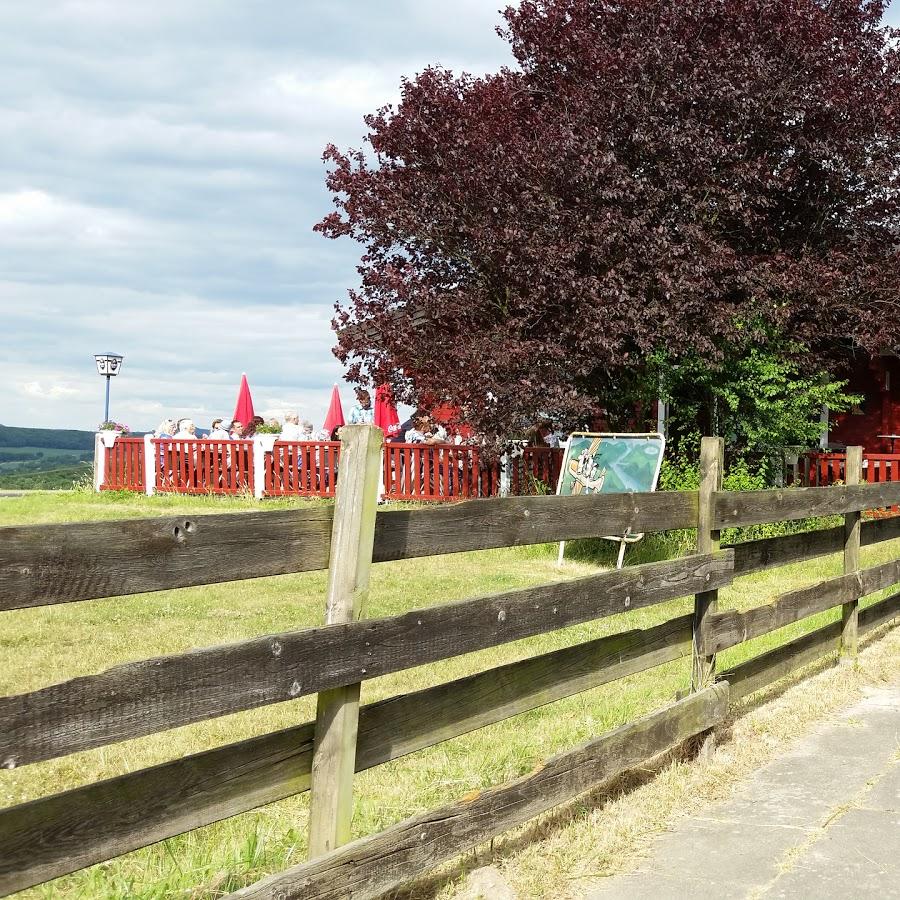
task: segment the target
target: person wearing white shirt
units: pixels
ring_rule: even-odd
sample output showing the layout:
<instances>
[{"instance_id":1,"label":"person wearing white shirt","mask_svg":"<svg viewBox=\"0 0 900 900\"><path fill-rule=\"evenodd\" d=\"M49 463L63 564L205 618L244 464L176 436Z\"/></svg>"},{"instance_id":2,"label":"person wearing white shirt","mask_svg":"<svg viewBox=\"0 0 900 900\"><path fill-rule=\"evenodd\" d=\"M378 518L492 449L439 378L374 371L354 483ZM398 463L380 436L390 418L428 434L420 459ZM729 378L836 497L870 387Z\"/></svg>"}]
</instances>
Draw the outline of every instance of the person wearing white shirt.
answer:
<instances>
[{"instance_id":1,"label":"person wearing white shirt","mask_svg":"<svg viewBox=\"0 0 900 900\"><path fill-rule=\"evenodd\" d=\"M286 414L279 440L284 441L300 441L305 439L303 431L299 424L299 415L295 412L291 412Z\"/></svg>"}]
</instances>

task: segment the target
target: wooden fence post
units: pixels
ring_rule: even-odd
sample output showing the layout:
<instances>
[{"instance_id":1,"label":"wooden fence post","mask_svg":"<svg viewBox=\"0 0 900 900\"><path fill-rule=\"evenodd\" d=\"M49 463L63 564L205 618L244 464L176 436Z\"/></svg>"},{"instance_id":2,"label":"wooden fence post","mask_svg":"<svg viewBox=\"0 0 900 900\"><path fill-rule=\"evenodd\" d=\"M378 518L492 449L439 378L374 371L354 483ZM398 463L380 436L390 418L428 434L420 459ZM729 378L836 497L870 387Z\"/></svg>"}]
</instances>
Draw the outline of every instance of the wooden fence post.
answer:
<instances>
[{"instance_id":1,"label":"wooden fence post","mask_svg":"<svg viewBox=\"0 0 900 900\"><path fill-rule=\"evenodd\" d=\"M701 443L699 501L697 539L697 553L708 553L716 551L720 548L720 532L713 527L715 510L714 494L722 489L724 458L724 440L720 437L703 437ZM702 655L704 634L709 616L717 611L718 589L699 593L695 595L691 691L702 690L712 679L715 673L715 655Z\"/></svg>"},{"instance_id":2,"label":"wooden fence post","mask_svg":"<svg viewBox=\"0 0 900 900\"><path fill-rule=\"evenodd\" d=\"M858 573L860 565L860 544L862 511L845 513L844 520L844 548L843 571L845 575ZM858 617L859 595L854 600L842 606L841 659L847 662L856 662L858 648ZM855 485L860 483L862 474L863 448L859 446L848 446L846 450L845 473L845 484Z\"/></svg>"},{"instance_id":3,"label":"wooden fence post","mask_svg":"<svg viewBox=\"0 0 900 900\"><path fill-rule=\"evenodd\" d=\"M369 425L349 425L341 430L340 465L331 538L326 614L326 624L348 623L362 618L366 604L373 548L383 437L382 429ZM309 838L309 858L315 858L349 841L352 811L360 690L359 683L319 693L318 700L311 777L311 796Z\"/></svg>"}]
</instances>

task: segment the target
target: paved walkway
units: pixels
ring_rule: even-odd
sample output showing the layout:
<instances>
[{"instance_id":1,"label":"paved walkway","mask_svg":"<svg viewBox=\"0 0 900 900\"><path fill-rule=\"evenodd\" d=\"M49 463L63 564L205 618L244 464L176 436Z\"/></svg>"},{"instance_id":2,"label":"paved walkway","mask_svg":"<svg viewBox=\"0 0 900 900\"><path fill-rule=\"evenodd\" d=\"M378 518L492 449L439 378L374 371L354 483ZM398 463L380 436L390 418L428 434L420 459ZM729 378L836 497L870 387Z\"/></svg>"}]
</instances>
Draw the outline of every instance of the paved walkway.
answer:
<instances>
[{"instance_id":1,"label":"paved walkway","mask_svg":"<svg viewBox=\"0 0 900 900\"><path fill-rule=\"evenodd\" d=\"M778 758L749 779L731 798L679 823L673 831L660 836L648 849L648 858L635 873L612 877L589 892L587 900L686 900L709 897L724 900L827 900L831 898L900 898L900 684L869 691L866 697L801 741L792 752Z\"/></svg>"}]
</instances>

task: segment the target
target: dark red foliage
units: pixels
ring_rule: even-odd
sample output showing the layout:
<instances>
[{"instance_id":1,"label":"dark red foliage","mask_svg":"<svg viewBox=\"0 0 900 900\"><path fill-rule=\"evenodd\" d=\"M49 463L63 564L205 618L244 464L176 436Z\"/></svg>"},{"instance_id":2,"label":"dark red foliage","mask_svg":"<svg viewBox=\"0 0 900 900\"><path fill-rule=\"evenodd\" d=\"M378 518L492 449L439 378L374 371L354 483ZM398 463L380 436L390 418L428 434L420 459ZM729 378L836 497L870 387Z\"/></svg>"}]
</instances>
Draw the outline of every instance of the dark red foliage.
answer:
<instances>
[{"instance_id":1,"label":"dark red foliage","mask_svg":"<svg viewBox=\"0 0 900 900\"><path fill-rule=\"evenodd\" d=\"M717 357L771 334L792 335L831 367L850 342L872 351L900 344L900 277L896 236L900 217L900 63L895 34L880 25L884 3L855 0L527 0L505 13L505 30L519 66L481 79L431 68L403 84L401 104L366 118L373 157L327 148L328 182L338 208L315 227L329 237L351 236L364 245L360 286L337 313L338 355L354 380L391 381L398 397L411 403L424 394L462 406L468 419L489 434L511 434L541 409L575 422L603 396L605 402L650 351Z\"/></svg>"}]
</instances>

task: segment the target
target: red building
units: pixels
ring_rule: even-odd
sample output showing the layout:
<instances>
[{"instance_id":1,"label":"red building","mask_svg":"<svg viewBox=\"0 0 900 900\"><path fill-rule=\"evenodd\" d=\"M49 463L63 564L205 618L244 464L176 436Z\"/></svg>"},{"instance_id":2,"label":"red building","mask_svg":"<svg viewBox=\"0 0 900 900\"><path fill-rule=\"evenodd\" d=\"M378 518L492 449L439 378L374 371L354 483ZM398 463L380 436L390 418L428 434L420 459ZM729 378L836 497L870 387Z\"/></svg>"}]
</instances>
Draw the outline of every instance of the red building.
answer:
<instances>
[{"instance_id":1,"label":"red building","mask_svg":"<svg viewBox=\"0 0 900 900\"><path fill-rule=\"evenodd\" d=\"M900 359L894 354L884 354L878 357L860 360L849 377L848 392L863 396L862 402L846 413L830 413L828 432L824 442L827 447L839 450L848 445L861 445L868 453L892 453L895 449L900 450Z\"/></svg>"}]
</instances>

